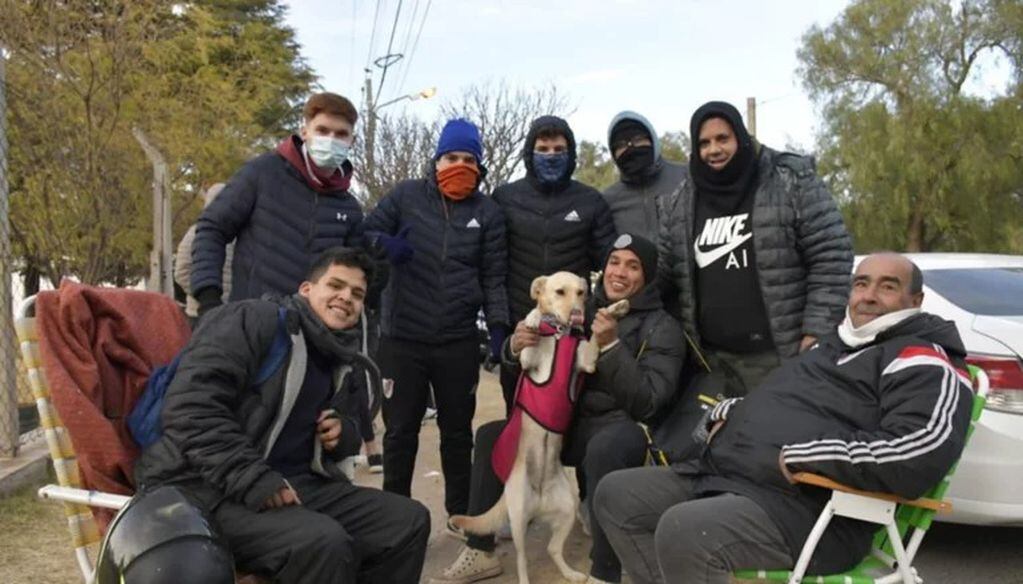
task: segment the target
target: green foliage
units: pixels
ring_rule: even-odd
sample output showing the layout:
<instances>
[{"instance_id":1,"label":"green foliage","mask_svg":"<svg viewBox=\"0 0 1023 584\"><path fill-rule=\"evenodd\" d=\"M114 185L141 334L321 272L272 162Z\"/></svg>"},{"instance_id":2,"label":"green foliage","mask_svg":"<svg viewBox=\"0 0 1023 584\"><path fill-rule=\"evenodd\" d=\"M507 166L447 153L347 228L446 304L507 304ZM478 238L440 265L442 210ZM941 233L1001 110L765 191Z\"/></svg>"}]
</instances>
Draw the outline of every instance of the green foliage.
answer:
<instances>
[{"instance_id":1,"label":"green foliage","mask_svg":"<svg viewBox=\"0 0 1023 584\"><path fill-rule=\"evenodd\" d=\"M819 140L821 170L838 198L860 252L882 248L911 251L983 251L1022 252L1023 197L1023 95L1019 90L1023 20L1019 3L994 0L956 3L946 0L859 0L851 4L834 24L825 29L814 27L805 36L799 54L803 83L817 102L823 105L825 128ZM997 96L972 96L964 89L977 71L978 60L996 53L1006 55L1014 64L1017 87Z\"/></svg>"},{"instance_id":2,"label":"green foliage","mask_svg":"<svg viewBox=\"0 0 1023 584\"><path fill-rule=\"evenodd\" d=\"M242 162L284 135L297 118L294 106L307 92L313 76L300 58L292 31L282 25L283 9L273 0L206 1L184 4L163 0L83 2L0 0L0 34L11 53L8 68L8 92L12 218L15 252L53 281L72 275L86 282L125 284L147 274L152 234L152 169L130 130L143 129L168 161L176 230L180 235L196 217L202 186L227 179Z\"/></svg>"}]
</instances>

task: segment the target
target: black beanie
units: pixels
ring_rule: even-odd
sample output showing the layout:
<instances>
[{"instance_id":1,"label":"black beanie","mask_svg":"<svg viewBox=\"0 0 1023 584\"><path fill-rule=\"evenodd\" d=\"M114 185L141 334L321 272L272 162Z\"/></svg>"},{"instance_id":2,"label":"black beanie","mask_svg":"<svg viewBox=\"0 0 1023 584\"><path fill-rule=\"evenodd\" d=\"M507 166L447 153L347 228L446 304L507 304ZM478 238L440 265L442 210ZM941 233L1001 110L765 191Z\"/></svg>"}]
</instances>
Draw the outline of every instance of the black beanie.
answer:
<instances>
[{"instance_id":1,"label":"black beanie","mask_svg":"<svg viewBox=\"0 0 1023 584\"><path fill-rule=\"evenodd\" d=\"M650 133L646 126L634 119L624 119L615 125L611 133L609 148L613 156L613 151L618 143L627 142L639 137L645 137L652 140Z\"/></svg>"},{"instance_id":2,"label":"black beanie","mask_svg":"<svg viewBox=\"0 0 1023 584\"><path fill-rule=\"evenodd\" d=\"M627 233L623 233L617 237L613 243L612 248L609 254L617 250L627 249L633 252L639 259L643 269L644 275L644 285L652 283L656 280L657 273L658 255L657 247L651 241L640 236Z\"/></svg>"}]
</instances>

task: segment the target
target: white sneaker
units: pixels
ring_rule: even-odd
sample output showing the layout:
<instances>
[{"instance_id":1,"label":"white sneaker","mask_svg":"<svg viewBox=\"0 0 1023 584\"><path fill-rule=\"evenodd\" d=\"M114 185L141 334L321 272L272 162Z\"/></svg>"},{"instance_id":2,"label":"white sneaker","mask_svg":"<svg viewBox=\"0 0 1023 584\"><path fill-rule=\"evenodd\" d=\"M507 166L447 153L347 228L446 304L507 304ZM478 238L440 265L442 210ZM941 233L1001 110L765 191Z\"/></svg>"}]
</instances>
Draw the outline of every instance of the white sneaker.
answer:
<instances>
[{"instance_id":1,"label":"white sneaker","mask_svg":"<svg viewBox=\"0 0 1023 584\"><path fill-rule=\"evenodd\" d=\"M427 407L423 418L424 424L428 420L436 418L437 414L437 410L431 407Z\"/></svg>"},{"instance_id":2,"label":"white sneaker","mask_svg":"<svg viewBox=\"0 0 1023 584\"><path fill-rule=\"evenodd\" d=\"M463 546L462 550L456 560L438 576L430 579L430 584L468 584L500 575L504 572L499 559L494 552L486 552Z\"/></svg>"},{"instance_id":3,"label":"white sneaker","mask_svg":"<svg viewBox=\"0 0 1023 584\"><path fill-rule=\"evenodd\" d=\"M596 578L591 575L590 574L584 584L613 584Z\"/></svg>"}]
</instances>

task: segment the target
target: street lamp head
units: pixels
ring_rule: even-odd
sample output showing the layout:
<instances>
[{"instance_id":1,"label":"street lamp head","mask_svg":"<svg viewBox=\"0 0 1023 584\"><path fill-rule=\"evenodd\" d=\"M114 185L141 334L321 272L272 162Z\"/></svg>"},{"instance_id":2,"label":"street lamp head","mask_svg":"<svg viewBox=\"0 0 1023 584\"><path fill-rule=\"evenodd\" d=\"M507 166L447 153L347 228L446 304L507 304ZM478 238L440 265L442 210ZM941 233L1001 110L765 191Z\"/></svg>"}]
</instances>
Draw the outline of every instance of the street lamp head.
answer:
<instances>
[{"instance_id":1,"label":"street lamp head","mask_svg":"<svg viewBox=\"0 0 1023 584\"><path fill-rule=\"evenodd\" d=\"M437 92L436 87L431 87L421 91L417 94L419 98L428 99L436 95Z\"/></svg>"}]
</instances>

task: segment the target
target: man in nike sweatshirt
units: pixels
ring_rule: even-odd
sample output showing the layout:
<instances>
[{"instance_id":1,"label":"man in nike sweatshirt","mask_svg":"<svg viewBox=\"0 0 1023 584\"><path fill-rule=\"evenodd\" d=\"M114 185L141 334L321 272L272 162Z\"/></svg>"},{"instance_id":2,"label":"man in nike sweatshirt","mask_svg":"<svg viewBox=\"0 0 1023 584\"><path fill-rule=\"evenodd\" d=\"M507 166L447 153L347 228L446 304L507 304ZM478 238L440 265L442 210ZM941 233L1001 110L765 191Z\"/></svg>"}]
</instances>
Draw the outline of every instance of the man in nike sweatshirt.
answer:
<instances>
[{"instance_id":1,"label":"man in nike sweatshirt","mask_svg":"<svg viewBox=\"0 0 1023 584\"><path fill-rule=\"evenodd\" d=\"M830 492L822 488L793 484L792 474L803 471L820 474L856 489L887 492L911 499L919 497L943 478L962 452L969 423L972 400L971 383L965 371L965 350L954 323L920 311L923 279L917 266L895 253L869 255L856 269L844 321L805 352L777 368L747 397L721 401L701 423L704 446L700 458L670 467L650 467L612 472L596 486L594 514L634 583L728 584L735 569L791 569ZM846 570L867 555L875 525L847 518L834 518L818 544L807 574L827 574Z\"/></svg>"},{"instance_id":2,"label":"man in nike sweatshirt","mask_svg":"<svg viewBox=\"0 0 1023 584\"><path fill-rule=\"evenodd\" d=\"M726 395L744 395L783 359L804 351L839 322L848 292L853 255L851 241L832 195L816 174L812 158L762 147L747 131L738 111L728 103L710 101L695 112L690 125L693 146L689 162L690 170L672 196L658 198L661 290L677 289L682 323L699 364L726 377Z\"/></svg>"}]
</instances>

